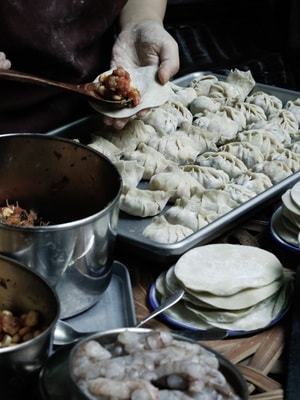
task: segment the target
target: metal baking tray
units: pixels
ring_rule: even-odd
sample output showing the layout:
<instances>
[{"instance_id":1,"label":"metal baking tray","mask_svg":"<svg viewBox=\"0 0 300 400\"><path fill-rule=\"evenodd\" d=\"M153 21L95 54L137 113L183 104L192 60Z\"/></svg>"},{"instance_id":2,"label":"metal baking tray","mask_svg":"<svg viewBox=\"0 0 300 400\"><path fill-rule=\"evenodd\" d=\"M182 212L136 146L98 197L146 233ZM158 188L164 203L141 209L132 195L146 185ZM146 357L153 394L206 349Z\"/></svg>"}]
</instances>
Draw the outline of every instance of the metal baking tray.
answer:
<instances>
[{"instance_id":1,"label":"metal baking tray","mask_svg":"<svg viewBox=\"0 0 300 400\"><path fill-rule=\"evenodd\" d=\"M280 198L283 192L293 185L300 179L300 170L280 182L224 215L215 220L188 237L176 243L166 244L155 242L144 237L142 233L144 229L150 222L153 218L145 218L145 219L133 217L121 212L118 225L117 246L121 251L159 263L172 263L188 250L198 245L202 245L208 243L235 226L272 202ZM77 138L87 144L91 133L95 132L101 128L101 118L96 114L92 115L68 125L57 129L48 133L71 138ZM300 97L300 93L286 89L257 83L253 91L262 90L267 93L277 96L285 103L289 100L293 100ZM206 75L211 73L210 72L197 72L186 75L173 81L176 84L185 87L194 79L202 75ZM225 77L214 73L220 80L225 79Z\"/></svg>"},{"instance_id":2,"label":"metal baking tray","mask_svg":"<svg viewBox=\"0 0 300 400\"><path fill-rule=\"evenodd\" d=\"M115 260L112 267L112 277L109 286L100 298L98 302L90 308L82 313L64 320L78 330L78 331L87 332L99 331L124 327L134 326L136 323L136 317L131 282L129 273L126 267L121 263Z\"/></svg>"}]
</instances>

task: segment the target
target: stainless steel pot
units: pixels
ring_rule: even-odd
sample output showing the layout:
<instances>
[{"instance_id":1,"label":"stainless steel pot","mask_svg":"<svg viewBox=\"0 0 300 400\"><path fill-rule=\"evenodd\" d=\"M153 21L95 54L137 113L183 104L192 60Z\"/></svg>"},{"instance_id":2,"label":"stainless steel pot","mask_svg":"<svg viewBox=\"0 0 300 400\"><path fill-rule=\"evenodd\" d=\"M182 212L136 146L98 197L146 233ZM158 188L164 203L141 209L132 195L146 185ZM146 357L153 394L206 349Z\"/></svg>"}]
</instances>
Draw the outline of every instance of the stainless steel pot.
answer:
<instances>
[{"instance_id":1,"label":"stainless steel pot","mask_svg":"<svg viewBox=\"0 0 300 400\"><path fill-rule=\"evenodd\" d=\"M0 371L1 377L5 374L9 376L30 377L38 372L49 356L52 346L52 336L55 325L59 317L60 308L58 296L55 291L45 279L28 267L22 264L17 261L4 256L0 256L0 310L10 310L14 315L18 316L31 310L35 310L39 312L42 318L41 323L48 327L43 332L34 338L25 342L7 347L0 347Z\"/></svg>"},{"instance_id":2,"label":"stainless steel pot","mask_svg":"<svg viewBox=\"0 0 300 400\"><path fill-rule=\"evenodd\" d=\"M107 158L96 151L75 141L38 134L8 134L0 136L0 205L18 202L20 206L26 209L34 209L44 221L50 221L48 226L23 227L0 224L0 253L15 258L41 274L57 291L61 305L61 318L66 318L77 314L92 306L106 289L110 281L119 212L119 199L122 185L121 178L116 168Z\"/></svg>"}]
</instances>

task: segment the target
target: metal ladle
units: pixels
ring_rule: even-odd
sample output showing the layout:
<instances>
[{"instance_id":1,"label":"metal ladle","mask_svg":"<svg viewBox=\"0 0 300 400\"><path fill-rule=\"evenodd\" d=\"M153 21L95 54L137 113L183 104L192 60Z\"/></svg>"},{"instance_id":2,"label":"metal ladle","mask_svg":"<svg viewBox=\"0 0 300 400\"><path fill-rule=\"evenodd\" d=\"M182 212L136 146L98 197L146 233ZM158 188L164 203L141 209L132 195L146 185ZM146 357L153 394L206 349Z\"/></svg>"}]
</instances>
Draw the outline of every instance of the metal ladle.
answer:
<instances>
[{"instance_id":1,"label":"metal ladle","mask_svg":"<svg viewBox=\"0 0 300 400\"><path fill-rule=\"evenodd\" d=\"M91 82L79 84L74 84L62 82L57 81L44 78L34 75L10 69L0 69L0 79L10 80L15 81L32 84L40 86L46 86L55 87L84 96L89 100L111 109L119 109L127 107L131 101L123 100L118 101L110 100L101 97L97 89L99 85L97 82Z\"/></svg>"},{"instance_id":2,"label":"metal ladle","mask_svg":"<svg viewBox=\"0 0 300 400\"><path fill-rule=\"evenodd\" d=\"M92 334L92 332L86 333L88 332L80 332L75 329L68 323L62 320L58 320L54 332L54 345L64 345L72 343L79 340L79 339L87 336ZM158 315L175 304L183 297L184 293L184 289L179 289L179 290L162 302L159 307L158 307L145 318L135 325L135 327L140 327L151 319Z\"/></svg>"},{"instance_id":3,"label":"metal ladle","mask_svg":"<svg viewBox=\"0 0 300 400\"><path fill-rule=\"evenodd\" d=\"M65 345L73 343L96 332L80 332L75 329L69 324L62 320L58 320L54 332L54 345ZM222 339L228 336L228 332L224 329L214 327L204 330L182 330L170 331L174 334L178 334L187 338L194 340L211 340ZM183 289L180 289L171 296L161 303L159 307L154 310L146 317L134 326L136 327L140 327L151 319L155 317L171 307L179 301L183 296L185 292Z\"/></svg>"}]
</instances>

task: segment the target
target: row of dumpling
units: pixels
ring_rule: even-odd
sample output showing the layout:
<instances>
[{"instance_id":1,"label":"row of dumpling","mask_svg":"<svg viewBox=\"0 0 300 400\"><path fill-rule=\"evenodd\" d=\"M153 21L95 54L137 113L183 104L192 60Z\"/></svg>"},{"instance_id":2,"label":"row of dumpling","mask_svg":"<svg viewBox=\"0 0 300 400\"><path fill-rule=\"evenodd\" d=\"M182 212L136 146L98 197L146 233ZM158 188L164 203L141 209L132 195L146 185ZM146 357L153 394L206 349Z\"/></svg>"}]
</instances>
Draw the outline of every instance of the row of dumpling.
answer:
<instances>
[{"instance_id":1,"label":"row of dumpling","mask_svg":"<svg viewBox=\"0 0 300 400\"><path fill-rule=\"evenodd\" d=\"M96 134L90 145L102 152L112 160L121 173L123 180L123 191L120 203L121 210L131 215L142 217L153 217L144 232L145 237L160 242L171 243L176 242L192 234L214 220L275 184L300 168L299 136L300 100L290 101L283 105L280 99L261 91L249 94L255 83L249 71L245 73L235 70L230 74L225 82L218 80L214 75L204 76L194 80L186 89L172 85L174 95L168 102L161 106L152 109L144 118L131 120L123 130L117 132L107 128ZM145 180L147 185L138 185Z\"/></svg>"}]
</instances>

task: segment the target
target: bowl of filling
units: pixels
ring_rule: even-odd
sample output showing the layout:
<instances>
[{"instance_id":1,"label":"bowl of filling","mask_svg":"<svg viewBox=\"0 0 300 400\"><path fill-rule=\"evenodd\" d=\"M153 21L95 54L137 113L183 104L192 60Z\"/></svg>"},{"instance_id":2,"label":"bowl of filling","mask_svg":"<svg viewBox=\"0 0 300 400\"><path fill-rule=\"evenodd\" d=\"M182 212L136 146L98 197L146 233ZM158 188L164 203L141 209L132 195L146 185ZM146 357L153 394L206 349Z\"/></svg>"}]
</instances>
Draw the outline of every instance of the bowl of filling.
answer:
<instances>
[{"instance_id":1,"label":"bowl of filling","mask_svg":"<svg viewBox=\"0 0 300 400\"><path fill-rule=\"evenodd\" d=\"M23 263L42 275L57 291L61 304L61 317L69 317L77 314L92 306L109 285L112 269L119 211L119 200L122 183L120 175L112 163L103 155L97 151L76 141L46 135L26 134L9 134L0 136L0 253Z\"/></svg>"},{"instance_id":2,"label":"bowl of filling","mask_svg":"<svg viewBox=\"0 0 300 400\"><path fill-rule=\"evenodd\" d=\"M165 330L155 330L139 328L122 328L94 334L78 342L72 349L69 355L68 361L70 392L75 399L89 400L114 398L147 400L185 398L217 398L221 400L248 400L248 393L246 381L236 367L223 356L196 342L171 333Z\"/></svg>"},{"instance_id":3,"label":"bowl of filling","mask_svg":"<svg viewBox=\"0 0 300 400\"><path fill-rule=\"evenodd\" d=\"M1 382L3 382L3 376L25 379L37 375L42 366L49 356L52 346L52 334L56 323L59 317L60 309L59 300L55 291L44 278L30 268L17 261L4 256L0 256L0 362Z\"/></svg>"}]
</instances>

